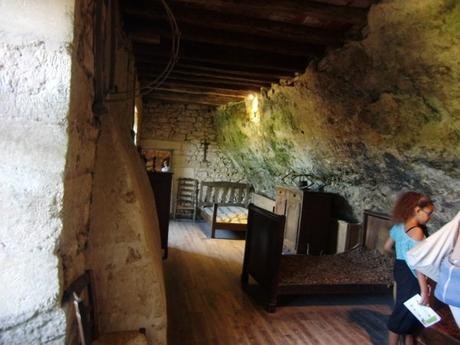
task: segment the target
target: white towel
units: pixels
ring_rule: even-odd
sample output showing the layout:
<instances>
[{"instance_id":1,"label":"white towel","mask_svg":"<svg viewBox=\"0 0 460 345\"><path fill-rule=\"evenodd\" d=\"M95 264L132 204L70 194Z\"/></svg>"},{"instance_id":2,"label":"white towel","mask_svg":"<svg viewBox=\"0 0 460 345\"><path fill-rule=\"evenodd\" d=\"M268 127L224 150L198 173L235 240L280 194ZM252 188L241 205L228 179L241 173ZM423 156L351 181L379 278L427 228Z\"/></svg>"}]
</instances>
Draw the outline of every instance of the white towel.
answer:
<instances>
[{"instance_id":1,"label":"white towel","mask_svg":"<svg viewBox=\"0 0 460 345\"><path fill-rule=\"evenodd\" d=\"M456 240L458 236L460 225L460 211L452 220L426 239L418 243L415 247L408 251L407 256L407 263L413 268L427 276L437 282L438 280L440 265L444 257L450 254L453 249Z\"/></svg>"}]
</instances>

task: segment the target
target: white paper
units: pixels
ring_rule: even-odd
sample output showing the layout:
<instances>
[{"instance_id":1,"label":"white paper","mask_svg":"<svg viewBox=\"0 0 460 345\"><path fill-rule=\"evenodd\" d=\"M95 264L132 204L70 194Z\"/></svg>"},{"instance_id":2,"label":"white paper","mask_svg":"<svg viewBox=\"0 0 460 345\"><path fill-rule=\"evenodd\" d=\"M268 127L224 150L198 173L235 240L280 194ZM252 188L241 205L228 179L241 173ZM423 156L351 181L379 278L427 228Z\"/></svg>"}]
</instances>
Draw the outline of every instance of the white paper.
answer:
<instances>
[{"instance_id":1,"label":"white paper","mask_svg":"<svg viewBox=\"0 0 460 345\"><path fill-rule=\"evenodd\" d=\"M441 317L430 307L419 304L421 297L418 293L403 303L418 320L422 323L424 327L428 327L433 325L441 320Z\"/></svg>"}]
</instances>

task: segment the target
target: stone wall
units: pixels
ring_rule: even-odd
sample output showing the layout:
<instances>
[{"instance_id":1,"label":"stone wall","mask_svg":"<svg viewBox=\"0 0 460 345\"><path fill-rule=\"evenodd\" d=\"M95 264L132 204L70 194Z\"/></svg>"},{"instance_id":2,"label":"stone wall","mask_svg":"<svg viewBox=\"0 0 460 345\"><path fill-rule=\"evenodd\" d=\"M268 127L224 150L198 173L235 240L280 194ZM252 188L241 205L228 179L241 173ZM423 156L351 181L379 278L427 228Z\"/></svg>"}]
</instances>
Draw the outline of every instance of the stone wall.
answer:
<instances>
[{"instance_id":1,"label":"stone wall","mask_svg":"<svg viewBox=\"0 0 460 345\"><path fill-rule=\"evenodd\" d=\"M304 74L266 90L259 97L260 108L258 121L251 121L244 104L227 106L220 109L217 116L219 145L245 173L249 181L262 193L273 196L275 184L294 183L291 177L297 174L310 174L316 185L327 184L326 190L340 194L351 205L351 211L345 207L340 212L342 218L359 219L364 208L389 211L396 195L403 190L415 190L429 194L437 200L437 210L433 226L451 218L460 208L460 72L460 2L445 0L387 0L373 6L369 12L367 36L363 41L347 43L343 48L330 52L322 60L310 64Z\"/></svg>"},{"instance_id":2,"label":"stone wall","mask_svg":"<svg viewBox=\"0 0 460 345\"><path fill-rule=\"evenodd\" d=\"M62 279L61 260L58 254L59 240L63 232L63 213L66 159L68 139L69 107L71 96L71 72L72 56L69 47L73 38L73 0L52 0L44 2L0 1L0 110L0 160L0 216L2 220L0 230L0 344L64 344L66 325L65 312L61 309Z\"/></svg>"},{"instance_id":3,"label":"stone wall","mask_svg":"<svg viewBox=\"0 0 460 345\"><path fill-rule=\"evenodd\" d=\"M218 147L214 120L215 114L215 108L206 106L153 103L146 103L143 110L143 121L141 131L141 147L145 150L151 149L172 150L173 154L171 167L174 174L174 179L181 177L195 178L201 181L244 181L244 176L224 154ZM205 138L209 143L207 154L207 162L203 162L204 150L202 143ZM173 203L176 194L174 190L173 195Z\"/></svg>"}]
</instances>

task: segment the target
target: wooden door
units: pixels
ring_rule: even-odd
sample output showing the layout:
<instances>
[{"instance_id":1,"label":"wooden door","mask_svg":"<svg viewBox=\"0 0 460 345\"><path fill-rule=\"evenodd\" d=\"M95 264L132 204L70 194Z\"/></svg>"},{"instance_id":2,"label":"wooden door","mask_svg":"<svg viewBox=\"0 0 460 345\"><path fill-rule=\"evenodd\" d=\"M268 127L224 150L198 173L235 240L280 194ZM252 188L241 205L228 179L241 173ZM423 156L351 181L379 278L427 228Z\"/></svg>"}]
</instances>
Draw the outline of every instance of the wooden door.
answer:
<instances>
[{"instance_id":1,"label":"wooden door","mask_svg":"<svg viewBox=\"0 0 460 345\"><path fill-rule=\"evenodd\" d=\"M300 217L302 209L302 194L293 189L277 187L275 211L276 214L285 215L286 218L284 232L283 253L288 254L296 254L298 246L298 234Z\"/></svg>"}]
</instances>

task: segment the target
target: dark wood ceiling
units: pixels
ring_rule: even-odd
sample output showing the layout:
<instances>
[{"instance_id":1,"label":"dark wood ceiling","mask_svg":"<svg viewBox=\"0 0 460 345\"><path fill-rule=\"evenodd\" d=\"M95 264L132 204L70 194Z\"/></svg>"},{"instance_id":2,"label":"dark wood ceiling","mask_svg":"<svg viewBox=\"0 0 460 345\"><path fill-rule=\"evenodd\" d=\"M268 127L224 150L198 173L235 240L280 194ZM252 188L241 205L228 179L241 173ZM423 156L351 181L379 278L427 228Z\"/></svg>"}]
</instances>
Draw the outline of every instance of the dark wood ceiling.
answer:
<instances>
[{"instance_id":1,"label":"dark wood ceiling","mask_svg":"<svg viewBox=\"0 0 460 345\"><path fill-rule=\"evenodd\" d=\"M368 9L374 0L166 0L173 14L180 32L180 41L177 59L174 68L160 85L154 82L166 67L171 57L171 47L174 35L161 0L120 0L125 29L132 40L138 73L145 101L158 100L172 102L218 105L241 100L250 93L259 91L261 87L267 87L281 79L291 78L297 73L302 73L311 59L319 58L329 49L339 47L347 39L359 39L362 28L366 25ZM148 93L145 87L152 86Z\"/></svg>"}]
</instances>

